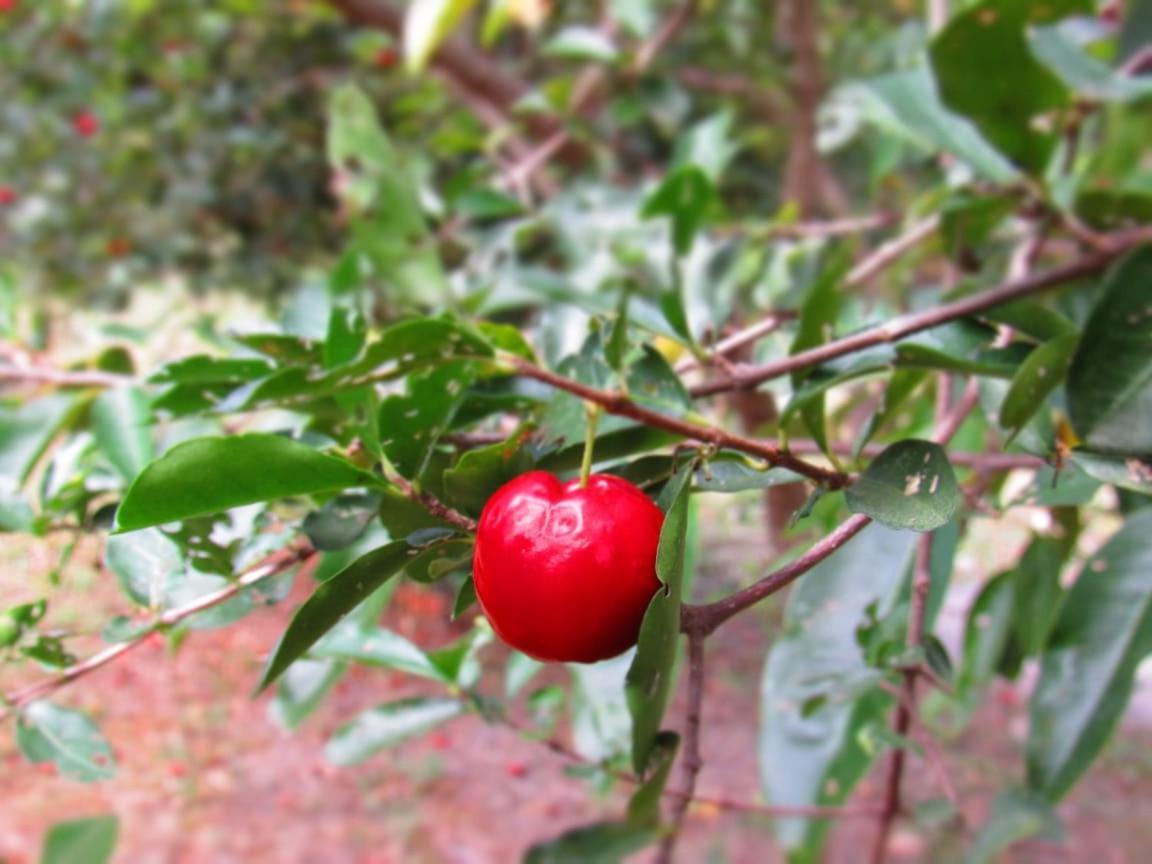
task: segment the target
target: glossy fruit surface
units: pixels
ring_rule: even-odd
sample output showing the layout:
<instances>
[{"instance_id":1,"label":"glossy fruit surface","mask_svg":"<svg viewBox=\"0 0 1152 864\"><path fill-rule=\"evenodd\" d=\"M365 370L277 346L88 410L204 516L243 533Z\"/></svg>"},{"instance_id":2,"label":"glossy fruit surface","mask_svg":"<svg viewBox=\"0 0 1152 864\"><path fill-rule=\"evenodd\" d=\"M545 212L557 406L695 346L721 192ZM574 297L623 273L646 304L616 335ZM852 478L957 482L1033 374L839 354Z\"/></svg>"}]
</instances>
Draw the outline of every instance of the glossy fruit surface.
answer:
<instances>
[{"instance_id":1,"label":"glossy fruit surface","mask_svg":"<svg viewBox=\"0 0 1152 864\"><path fill-rule=\"evenodd\" d=\"M630 482L610 475L593 475L584 489L576 479L563 484L548 472L535 471L519 476L503 486L486 502L478 527L473 573L478 600L496 632L507 644L541 661L593 662L614 657L635 644L642 619L653 594L661 587L654 568L664 513Z\"/></svg>"}]
</instances>

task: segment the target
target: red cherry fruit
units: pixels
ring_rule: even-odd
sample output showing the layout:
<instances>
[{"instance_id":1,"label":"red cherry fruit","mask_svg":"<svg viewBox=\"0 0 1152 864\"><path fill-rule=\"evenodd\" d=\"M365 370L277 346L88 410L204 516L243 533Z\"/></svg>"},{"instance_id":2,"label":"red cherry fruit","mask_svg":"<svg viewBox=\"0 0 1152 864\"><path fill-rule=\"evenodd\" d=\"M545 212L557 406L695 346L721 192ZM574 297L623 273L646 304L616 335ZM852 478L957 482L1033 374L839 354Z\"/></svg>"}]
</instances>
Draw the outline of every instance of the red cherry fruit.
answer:
<instances>
[{"instance_id":1,"label":"red cherry fruit","mask_svg":"<svg viewBox=\"0 0 1152 864\"><path fill-rule=\"evenodd\" d=\"M594 662L614 657L635 644L643 616L654 593L662 586L655 573L656 555L664 514L645 494L628 481L609 475L593 475L583 489L577 479L564 483L545 471L533 471L517 477L502 487L486 502L478 526L473 573L477 597L496 633L507 644L541 661Z\"/></svg>"},{"instance_id":2,"label":"red cherry fruit","mask_svg":"<svg viewBox=\"0 0 1152 864\"><path fill-rule=\"evenodd\" d=\"M75 114L72 119L73 128L76 134L84 138L89 138L95 135L99 130L100 125L99 120L91 111L83 110Z\"/></svg>"},{"instance_id":3,"label":"red cherry fruit","mask_svg":"<svg viewBox=\"0 0 1152 864\"><path fill-rule=\"evenodd\" d=\"M13 187L6 185L0 185L0 205L7 206L13 204L16 200L16 193Z\"/></svg>"}]
</instances>

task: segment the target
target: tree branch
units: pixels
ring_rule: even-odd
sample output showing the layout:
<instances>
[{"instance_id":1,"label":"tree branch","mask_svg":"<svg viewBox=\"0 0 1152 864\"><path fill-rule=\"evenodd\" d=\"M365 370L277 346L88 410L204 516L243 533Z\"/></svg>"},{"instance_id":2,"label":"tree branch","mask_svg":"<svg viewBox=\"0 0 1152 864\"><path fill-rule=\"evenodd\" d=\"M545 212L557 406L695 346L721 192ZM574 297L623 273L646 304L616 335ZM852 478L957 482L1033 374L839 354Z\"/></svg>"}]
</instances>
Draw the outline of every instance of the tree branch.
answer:
<instances>
[{"instance_id":1,"label":"tree branch","mask_svg":"<svg viewBox=\"0 0 1152 864\"><path fill-rule=\"evenodd\" d=\"M780 568L747 587L719 601L702 605L686 605L682 608L681 630L690 637L706 637L733 616L767 597L780 591L838 550L870 523L872 519L862 514L857 514L848 518L830 534L819 541L794 561Z\"/></svg>"},{"instance_id":2,"label":"tree branch","mask_svg":"<svg viewBox=\"0 0 1152 864\"><path fill-rule=\"evenodd\" d=\"M502 357L519 375L537 380L601 406L610 413L631 418L655 428L664 429L692 440L738 450L760 457L773 466L783 467L833 489L844 488L850 479L847 475L811 464L772 444L732 433L718 427L689 422L641 407L619 392L599 390L537 366L521 357L504 353Z\"/></svg>"},{"instance_id":3,"label":"tree branch","mask_svg":"<svg viewBox=\"0 0 1152 864\"><path fill-rule=\"evenodd\" d=\"M661 844L657 857L658 864L671 864L675 847L681 833L689 807L693 800L698 775L703 763L700 748L705 657L704 644L705 635L689 634L687 639L688 669L687 704L680 772L680 787L674 795L667 833Z\"/></svg>"},{"instance_id":4,"label":"tree branch","mask_svg":"<svg viewBox=\"0 0 1152 864\"><path fill-rule=\"evenodd\" d=\"M95 370L80 370L72 371L36 366L0 366L0 381L28 382L50 384L62 387L112 387L130 385L138 383L133 377Z\"/></svg>"},{"instance_id":5,"label":"tree branch","mask_svg":"<svg viewBox=\"0 0 1152 864\"><path fill-rule=\"evenodd\" d=\"M47 695L101 668L140 645L154 633L173 626L194 614L219 605L247 589L306 561L316 554L316 550L306 543L293 548L279 551L269 556L260 564L245 572L229 585L179 607L165 611L156 618L146 630L132 639L111 646L85 660L68 667L49 677L17 690L3 697L4 710L0 715L0 720L22 706Z\"/></svg>"},{"instance_id":6,"label":"tree branch","mask_svg":"<svg viewBox=\"0 0 1152 864\"><path fill-rule=\"evenodd\" d=\"M921 312L903 315L886 324L865 330L782 359L762 364L732 367L727 377L697 385L690 390L693 396L707 396L731 390L755 387L766 381L877 345L895 342L906 337L1067 283L1102 271L1124 253L1144 242L1152 240L1152 230L1142 229L1113 238L1115 244L1108 250L1091 254L1064 266L1005 283L996 288Z\"/></svg>"}]
</instances>

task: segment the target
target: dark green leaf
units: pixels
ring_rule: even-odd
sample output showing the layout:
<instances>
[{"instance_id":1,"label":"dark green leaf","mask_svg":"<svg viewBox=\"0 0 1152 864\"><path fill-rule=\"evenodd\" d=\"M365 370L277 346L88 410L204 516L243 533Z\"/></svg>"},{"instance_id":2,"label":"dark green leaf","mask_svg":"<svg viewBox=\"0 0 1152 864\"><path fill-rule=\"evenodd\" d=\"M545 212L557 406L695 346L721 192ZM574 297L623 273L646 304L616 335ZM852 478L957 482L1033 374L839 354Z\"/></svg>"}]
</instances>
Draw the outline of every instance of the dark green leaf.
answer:
<instances>
[{"instance_id":1,"label":"dark green leaf","mask_svg":"<svg viewBox=\"0 0 1152 864\"><path fill-rule=\"evenodd\" d=\"M496 490L515 477L533 468L532 456L523 446L526 435L524 431L518 431L504 441L465 452L455 466L445 472L444 477L445 488L451 501L473 513L479 513L488 499Z\"/></svg>"},{"instance_id":2,"label":"dark green leaf","mask_svg":"<svg viewBox=\"0 0 1152 864\"><path fill-rule=\"evenodd\" d=\"M97 816L58 822L52 825L45 837L39 864L105 864L110 861L117 844L119 832L119 822L115 814Z\"/></svg>"},{"instance_id":3,"label":"dark green leaf","mask_svg":"<svg viewBox=\"0 0 1152 864\"><path fill-rule=\"evenodd\" d=\"M1058 0L1040 5L1023 0L984 0L956 14L931 45L930 54L942 101L953 110L971 119L990 142L1017 164L1037 173L1041 172L1055 143L1055 136L1036 131L1031 121L1036 115L1066 106L1070 96L1059 80L1033 58L1024 35L1029 24L1043 23L1073 12L1092 12L1088 0ZM1005 67L1012 68L1012 76L1002 74Z\"/></svg>"},{"instance_id":4,"label":"dark green leaf","mask_svg":"<svg viewBox=\"0 0 1152 864\"><path fill-rule=\"evenodd\" d=\"M330 313L327 336L324 345L324 364L328 369L353 361L358 357L365 344L367 326L363 315L357 310L334 306Z\"/></svg>"},{"instance_id":5,"label":"dark green leaf","mask_svg":"<svg viewBox=\"0 0 1152 864\"><path fill-rule=\"evenodd\" d=\"M468 362L453 362L408 377L408 394L387 397L380 406L379 425L382 449L402 476L418 478L426 466L430 453L449 426L456 411L463 401L473 378L473 372Z\"/></svg>"},{"instance_id":6,"label":"dark green leaf","mask_svg":"<svg viewBox=\"0 0 1152 864\"><path fill-rule=\"evenodd\" d=\"M216 357L205 355L195 355L164 365L148 379L153 383L200 384L228 384L237 385L261 378L272 372L274 367L265 360L227 357Z\"/></svg>"},{"instance_id":7,"label":"dark green leaf","mask_svg":"<svg viewBox=\"0 0 1152 864\"><path fill-rule=\"evenodd\" d=\"M1049 394L1063 383L1079 339L1079 334L1071 333L1056 338L1037 347L1018 369L1001 406L999 420L1001 426L1014 431L1020 429L1039 409Z\"/></svg>"},{"instance_id":8,"label":"dark green leaf","mask_svg":"<svg viewBox=\"0 0 1152 864\"><path fill-rule=\"evenodd\" d=\"M1152 650L1152 546L1147 542L1152 533L1152 511L1137 511L1087 564L1069 591L1041 661L1041 675L1031 703L1031 726L1027 749L1029 785L1053 801L1062 797L1095 759L1111 735L1129 699L1137 666Z\"/></svg>"},{"instance_id":9,"label":"dark green leaf","mask_svg":"<svg viewBox=\"0 0 1152 864\"><path fill-rule=\"evenodd\" d=\"M658 216L668 216L671 220L673 245L680 256L687 255L715 197L715 190L707 174L699 166L688 164L674 170L664 180L647 198L642 209L642 218L649 219Z\"/></svg>"},{"instance_id":10,"label":"dark green leaf","mask_svg":"<svg viewBox=\"0 0 1152 864\"><path fill-rule=\"evenodd\" d=\"M636 655L626 677L625 688L628 707L633 719L632 756L634 769L641 775L646 771L674 682L688 520L688 505L692 470L684 468L670 481L665 493L671 500L661 533L656 562L657 575L665 587L653 597L642 622Z\"/></svg>"},{"instance_id":11,"label":"dark green leaf","mask_svg":"<svg viewBox=\"0 0 1152 864\"><path fill-rule=\"evenodd\" d=\"M133 482L117 512L117 531L123 532L213 513L241 505L293 496L340 490L348 487L375 484L377 479L341 459L320 453L308 446L288 438L266 434L248 434L240 436L199 438L177 445L147 467Z\"/></svg>"},{"instance_id":12,"label":"dark green leaf","mask_svg":"<svg viewBox=\"0 0 1152 864\"><path fill-rule=\"evenodd\" d=\"M90 782L109 779L117 774L116 760L108 742L86 714L39 700L27 706L20 715L16 731L17 743L24 757L34 764L50 762L55 764L60 775L83 782Z\"/></svg>"},{"instance_id":13,"label":"dark green leaf","mask_svg":"<svg viewBox=\"0 0 1152 864\"><path fill-rule=\"evenodd\" d=\"M404 541L396 541L366 554L323 583L309 599L298 609L273 654L258 689L266 688L292 663L299 658L344 617L401 569L420 551L411 547Z\"/></svg>"},{"instance_id":14,"label":"dark green leaf","mask_svg":"<svg viewBox=\"0 0 1152 864\"><path fill-rule=\"evenodd\" d=\"M464 706L456 699L415 697L381 705L360 714L350 723L342 727L327 743L324 750L325 757L334 764L344 766L361 763L382 750L425 732L461 714Z\"/></svg>"},{"instance_id":15,"label":"dark green leaf","mask_svg":"<svg viewBox=\"0 0 1152 864\"><path fill-rule=\"evenodd\" d=\"M761 727L758 747L763 788L768 804L790 806L833 805L845 801L870 764L872 756L861 748L858 731L884 718L890 699L872 687L849 700L830 699L805 715L803 707L811 697L827 693L830 681L850 679L871 671L857 644L855 630L865 619L869 606L886 616L894 605L914 551L917 536L871 524L842 550L807 573L794 587L788 605L783 635L770 650L761 685ZM828 825L824 820L787 819L776 822L777 837L794 858L803 861L819 860L819 848Z\"/></svg>"},{"instance_id":16,"label":"dark green leaf","mask_svg":"<svg viewBox=\"0 0 1152 864\"><path fill-rule=\"evenodd\" d=\"M678 750L680 739L678 734L668 731L661 731L656 737L649 760L649 777L633 794L628 806L628 823L639 828L658 828L661 822L661 808L662 796Z\"/></svg>"},{"instance_id":17,"label":"dark green leaf","mask_svg":"<svg viewBox=\"0 0 1152 864\"><path fill-rule=\"evenodd\" d=\"M570 830L553 840L535 845L529 849L524 859L524 864L617 864L627 857L651 844L659 836L654 829L637 827L624 822L601 822Z\"/></svg>"},{"instance_id":18,"label":"dark green leaf","mask_svg":"<svg viewBox=\"0 0 1152 864\"><path fill-rule=\"evenodd\" d=\"M309 513L302 523L302 528L315 548L322 551L332 551L346 548L356 542L365 532L369 524L377 515L380 505L380 498L376 495L360 493L351 493L338 496L329 501L320 509Z\"/></svg>"},{"instance_id":19,"label":"dark green leaf","mask_svg":"<svg viewBox=\"0 0 1152 864\"><path fill-rule=\"evenodd\" d=\"M1152 454L1152 379L1152 305L1149 301L1147 285L1152 283L1152 246L1144 246L1132 252L1114 266L1105 279L1099 298L1088 320L1068 374L1068 409L1073 428L1089 450L1126 455Z\"/></svg>"},{"instance_id":20,"label":"dark green leaf","mask_svg":"<svg viewBox=\"0 0 1152 864\"><path fill-rule=\"evenodd\" d=\"M955 513L961 498L954 473L943 449L932 442L909 439L891 445L876 458L846 492L846 498L850 511L865 514L890 527L918 531L931 531L947 523Z\"/></svg>"}]
</instances>

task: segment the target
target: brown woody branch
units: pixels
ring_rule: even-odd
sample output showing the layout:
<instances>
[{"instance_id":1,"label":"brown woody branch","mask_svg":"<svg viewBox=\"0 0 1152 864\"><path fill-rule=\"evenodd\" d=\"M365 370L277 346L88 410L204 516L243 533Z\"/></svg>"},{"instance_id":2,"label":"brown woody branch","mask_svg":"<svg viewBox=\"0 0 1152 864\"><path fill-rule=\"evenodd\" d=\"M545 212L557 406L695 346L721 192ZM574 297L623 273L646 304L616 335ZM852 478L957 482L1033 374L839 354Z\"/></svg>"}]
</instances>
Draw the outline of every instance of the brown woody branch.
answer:
<instances>
[{"instance_id":1,"label":"brown woody branch","mask_svg":"<svg viewBox=\"0 0 1152 864\"><path fill-rule=\"evenodd\" d=\"M689 634L687 642L688 666L687 704L680 770L681 774L680 788L674 793L668 830L661 844L657 857L658 864L671 864L675 847L680 835L690 805L693 800L697 779L703 763L700 747L704 682L705 635Z\"/></svg>"},{"instance_id":2,"label":"brown woody branch","mask_svg":"<svg viewBox=\"0 0 1152 864\"><path fill-rule=\"evenodd\" d=\"M519 375L537 380L604 408L609 413L634 419L651 427L663 429L699 442L737 450L762 458L772 466L784 467L831 489L843 488L850 480L848 475L809 463L770 443L731 433L719 427L691 422L663 414L638 405L621 392L597 389L542 368L518 356L504 354L502 358Z\"/></svg>"},{"instance_id":3,"label":"brown woody branch","mask_svg":"<svg viewBox=\"0 0 1152 864\"><path fill-rule=\"evenodd\" d=\"M1106 268L1124 253L1142 243L1152 240L1152 229L1142 229L1110 238L1111 248L1088 255L1067 265L1005 283L997 288L917 313L903 315L889 322L778 360L756 365L738 365L730 368L726 377L695 386L690 390L693 396L708 396L736 389L752 388L767 381L878 345L896 342L908 336L1036 294L1100 272Z\"/></svg>"}]
</instances>

